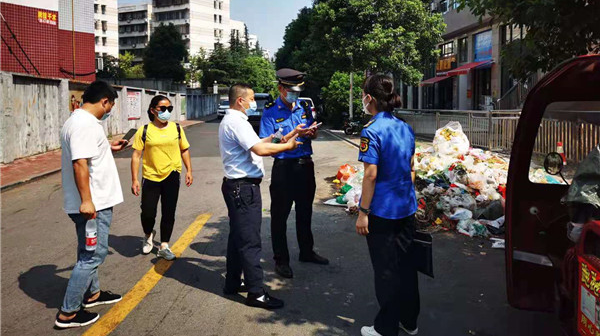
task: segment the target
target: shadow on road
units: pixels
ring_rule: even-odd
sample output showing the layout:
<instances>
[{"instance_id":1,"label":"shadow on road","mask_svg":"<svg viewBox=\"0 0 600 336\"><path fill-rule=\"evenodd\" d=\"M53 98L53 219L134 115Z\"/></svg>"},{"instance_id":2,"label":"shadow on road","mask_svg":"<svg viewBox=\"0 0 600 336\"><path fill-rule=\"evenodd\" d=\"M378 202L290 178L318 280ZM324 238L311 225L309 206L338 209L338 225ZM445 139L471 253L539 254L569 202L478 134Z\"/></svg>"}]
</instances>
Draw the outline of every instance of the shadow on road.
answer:
<instances>
[{"instance_id":1,"label":"shadow on road","mask_svg":"<svg viewBox=\"0 0 600 336\"><path fill-rule=\"evenodd\" d=\"M62 303L64 292L69 280L68 278L60 276L61 273L68 274L73 268L72 266L64 269L57 269L57 265L42 265L33 267L18 277L19 287L26 295L37 301L46 305L46 308L59 309Z\"/></svg>"},{"instance_id":2,"label":"shadow on road","mask_svg":"<svg viewBox=\"0 0 600 336\"><path fill-rule=\"evenodd\" d=\"M141 250L142 244L142 235L138 236L117 236L110 234L109 237L109 246L113 248L116 252L123 256L127 258L131 258L142 254ZM152 252L156 252L156 247L154 247ZM158 244L155 240L154 242L155 246Z\"/></svg>"}]
</instances>

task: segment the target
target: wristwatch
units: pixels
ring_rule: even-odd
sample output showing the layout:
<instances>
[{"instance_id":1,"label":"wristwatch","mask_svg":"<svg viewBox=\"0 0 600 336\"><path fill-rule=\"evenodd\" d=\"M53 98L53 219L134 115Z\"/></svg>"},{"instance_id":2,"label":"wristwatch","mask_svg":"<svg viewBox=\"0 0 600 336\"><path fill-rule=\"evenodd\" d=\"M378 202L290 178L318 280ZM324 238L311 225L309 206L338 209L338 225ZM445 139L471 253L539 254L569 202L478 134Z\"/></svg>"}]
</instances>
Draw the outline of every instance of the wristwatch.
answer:
<instances>
[{"instance_id":1,"label":"wristwatch","mask_svg":"<svg viewBox=\"0 0 600 336\"><path fill-rule=\"evenodd\" d=\"M370 215L371 211L372 210L368 209L362 208L359 204L359 211L365 213L366 215Z\"/></svg>"}]
</instances>

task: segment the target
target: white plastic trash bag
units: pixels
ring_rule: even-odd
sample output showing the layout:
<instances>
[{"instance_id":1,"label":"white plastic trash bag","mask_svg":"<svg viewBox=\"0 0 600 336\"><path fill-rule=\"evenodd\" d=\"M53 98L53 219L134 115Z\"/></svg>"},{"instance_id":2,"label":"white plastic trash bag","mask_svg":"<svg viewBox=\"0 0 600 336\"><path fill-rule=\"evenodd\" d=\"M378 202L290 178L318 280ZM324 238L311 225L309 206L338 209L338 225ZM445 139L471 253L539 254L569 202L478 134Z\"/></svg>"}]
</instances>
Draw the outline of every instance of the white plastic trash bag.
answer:
<instances>
[{"instance_id":1,"label":"white plastic trash bag","mask_svg":"<svg viewBox=\"0 0 600 336\"><path fill-rule=\"evenodd\" d=\"M434 138L433 143L434 150L437 154L455 157L467 154L469 152L470 144L466 135L465 135L459 122L453 121L448 123L445 127L438 129Z\"/></svg>"}]
</instances>

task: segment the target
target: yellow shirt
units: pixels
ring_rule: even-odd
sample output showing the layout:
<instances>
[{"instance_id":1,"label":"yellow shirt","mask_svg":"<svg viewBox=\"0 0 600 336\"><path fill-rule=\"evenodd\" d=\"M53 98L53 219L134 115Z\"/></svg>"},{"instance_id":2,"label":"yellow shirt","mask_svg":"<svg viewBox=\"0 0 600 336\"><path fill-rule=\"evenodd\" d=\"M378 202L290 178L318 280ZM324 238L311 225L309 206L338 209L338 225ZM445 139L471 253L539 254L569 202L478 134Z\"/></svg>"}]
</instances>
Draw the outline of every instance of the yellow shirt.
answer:
<instances>
[{"instance_id":1,"label":"yellow shirt","mask_svg":"<svg viewBox=\"0 0 600 336\"><path fill-rule=\"evenodd\" d=\"M148 124L145 146L142 138L144 126L139 128L134 137L133 148L136 150L143 150L143 178L152 181L159 182L165 179L174 171L181 173L182 169L182 160L181 153L190 147L183 129L181 126L181 139L179 139L176 122L169 122L167 126L163 128L158 128L152 123Z\"/></svg>"}]
</instances>

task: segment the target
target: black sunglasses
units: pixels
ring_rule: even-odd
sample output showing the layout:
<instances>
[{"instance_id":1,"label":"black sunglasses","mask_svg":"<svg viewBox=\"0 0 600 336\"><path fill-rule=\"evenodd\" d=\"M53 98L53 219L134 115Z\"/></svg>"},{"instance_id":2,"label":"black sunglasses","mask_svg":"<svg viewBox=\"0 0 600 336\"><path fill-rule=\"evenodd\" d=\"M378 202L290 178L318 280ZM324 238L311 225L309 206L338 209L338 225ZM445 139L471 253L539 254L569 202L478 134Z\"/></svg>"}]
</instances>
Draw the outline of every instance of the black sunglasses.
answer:
<instances>
[{"instance_id":1,"label":"black sunglasses","mask_svg":"<svg viewBox=\"0 0 600 336\"><path fill-rule=\"evenodd\" d=\"M156 108L162 112L164 112L168 110L170 112L174 111L173 110L173 106L161 106Z\"/></svg>"}]
</instances>

